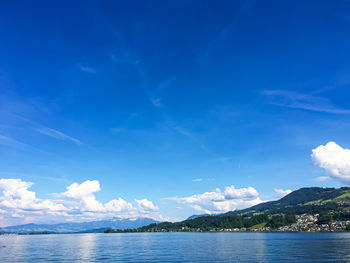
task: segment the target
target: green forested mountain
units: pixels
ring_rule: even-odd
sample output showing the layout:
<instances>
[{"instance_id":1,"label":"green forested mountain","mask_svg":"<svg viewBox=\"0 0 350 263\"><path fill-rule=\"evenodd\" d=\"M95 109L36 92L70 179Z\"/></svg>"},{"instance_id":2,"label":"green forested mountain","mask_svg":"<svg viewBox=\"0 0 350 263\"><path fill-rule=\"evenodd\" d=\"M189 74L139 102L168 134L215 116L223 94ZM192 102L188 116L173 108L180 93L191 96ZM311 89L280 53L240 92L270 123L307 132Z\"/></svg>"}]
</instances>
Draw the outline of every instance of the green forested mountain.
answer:
<instances>
[{"instance_id":1,"label":"green forested mountain","mask_svg":"<svg viewBox=\"0 0 350 263\"><path fill-rule=\"evenodd\" d=\"M328 188L313 187L309 188L302 188L291 193L279 200L262 203L246 209L242 210L228 212L220 215L202 216L188 219L183 221L174 223L168 222L153 224L135 229L119 230L109 230L105 232L141 232L174 231L208 231L212 230L241 228L250 229L267 227L270 229L275 229L279 227L289 225L296 222L296 215L305 214L319 214L318 220L320 224L326 224L333 220L350 220L350 188L344 187L338 189L334 188Z\"/></svg>"},{"instance_id":2,"label":"green forested mountain","mask_svg":"<svg viewBox=\"0 0 350 263\"><path fill-rule=\"evenodd\" d=\"M268 214L285 213L301 214L304 213L314 213L348 211L350 208L350 187L343 187L338 189L332 188L311 187L309 188L301 188L276 201L265 202L243 210L230 212L226 213L226 215L230 215L245 214L261 212Z\"/></svg>"}]
</instances>

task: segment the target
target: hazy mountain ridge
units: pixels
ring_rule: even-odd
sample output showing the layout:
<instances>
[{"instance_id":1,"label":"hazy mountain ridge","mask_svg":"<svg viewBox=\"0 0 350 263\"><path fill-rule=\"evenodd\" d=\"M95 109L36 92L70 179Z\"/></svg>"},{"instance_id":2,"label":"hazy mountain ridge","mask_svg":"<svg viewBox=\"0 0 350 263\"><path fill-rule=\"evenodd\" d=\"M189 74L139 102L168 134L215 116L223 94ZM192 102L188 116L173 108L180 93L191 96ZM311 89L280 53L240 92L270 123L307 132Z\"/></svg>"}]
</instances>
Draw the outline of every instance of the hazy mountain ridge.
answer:
<instances>
[{"instance_id":1,"label":"hazy mountain ridge","mask_svg":"<svg viewBox=\"0 0 350 263\"><path fill-rule=\"evenodd\" d=\"M120 218L111 218L113 219L88 222L82 222L50 224L27 224L21 225L11 226L0 228L0 232L11 233L38 233L42 232L55 233L66 233L89 232L102 232L107 229L111 228L116 229L136 228L155 223L160 222L149 218L124 219Z\"/></svg>"},{"instance_id":2,"label":"hazy mountain ridge","mask_svg":"<svg viewBox=\"0 0 350 263\"><path fill-rule=\"evenodd\" d=\"M195 214L191 216L186 219L187 220L195 219L196 218L206 216L210 216L210 214L203 214L197 215Z\"/></svg>"}]
</instances>

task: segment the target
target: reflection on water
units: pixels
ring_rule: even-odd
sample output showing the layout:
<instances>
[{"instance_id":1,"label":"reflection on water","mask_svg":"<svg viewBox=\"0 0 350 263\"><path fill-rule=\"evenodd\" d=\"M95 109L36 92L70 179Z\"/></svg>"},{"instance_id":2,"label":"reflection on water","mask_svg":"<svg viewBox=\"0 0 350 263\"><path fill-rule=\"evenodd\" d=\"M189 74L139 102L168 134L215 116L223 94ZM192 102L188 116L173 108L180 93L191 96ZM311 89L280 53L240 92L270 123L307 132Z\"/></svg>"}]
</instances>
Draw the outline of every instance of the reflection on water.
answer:
<instances>
[{"instance_id":1,"label":"reflection on water","mask_svg":"<svg viewBox=\"0 0 350 263\"><path fill-rule=\"evenodd\" d=\"M344 233L209 233L126 233L122 234L78 234L56 235L0 235L0 262L127 262L350 262L350 233Z\"/></svg>"},{"instance_id":2,"label":"reflection on water","mask_svg":"<svg viewBox=\"0 0 350 263\"><path fill-rule=\"evenodd\" d=\"M96 253L95 249L96 235L79 235L78 241L80 254L79 256L83 261L95 259Z\"/></svg>"}]
</instances>

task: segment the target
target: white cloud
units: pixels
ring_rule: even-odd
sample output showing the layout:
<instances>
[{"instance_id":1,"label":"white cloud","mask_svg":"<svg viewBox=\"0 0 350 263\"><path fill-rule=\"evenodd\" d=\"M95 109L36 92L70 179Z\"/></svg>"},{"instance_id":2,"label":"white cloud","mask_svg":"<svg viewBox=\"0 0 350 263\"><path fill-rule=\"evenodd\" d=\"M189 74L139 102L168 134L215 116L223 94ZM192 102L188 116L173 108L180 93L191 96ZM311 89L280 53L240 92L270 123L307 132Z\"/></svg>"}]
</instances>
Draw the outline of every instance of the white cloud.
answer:
<instances>
[{"instance_id":1,"label":"white cloud","mask_svg":"<svg viewBox=\"0 0 350 263\"><path fill-rule=\"evenodd\" d=\"M159 220L164 219L158 211L160 209L153 202L146 199L135 200L137 207L121 198L114 199L104 204L96 200L95 193L101 190L99 181L95 180L88 180L80 184L74 183L67 187L65 192L53 195L57 199L43 199L37 198L35 192L28 190L34 183L22 181L21 179L0 179L0 213L2 218L0 224L4 225L18 224L34 222L46 222L83 221L114 217L130 218L143 217L150 217Z\"/></svg>"},{"instance_id":2,"label":"white cloud","mask_svg":"<svg viewBox=\"0 0 350 263\"><path fill-rule=\"evenodd\" d=\"M241 209L255 205L263 201L259 198L258 192L253 187L243 188L239 188L237 189L233 186L229 186L225 188L225 191L221 191L218 187L214 192L206 192L202 194L194 195L187 197L171 197L165 199L175 201L179 203L186 204L198 211L208 213L208 214L219 213Z\"/></svg>"},{"instance_id":3,"label":"white cloud","mask_svg":"<svg viewBox=\"0 0 350 263\"><path fill-rule=\"evenodd\" d=\"M28 188L32 186L33 183L23 181L19 179L0 179L0 193L3 195L0 195L0 206L6 208L13 209L36 210L61 211L67 210L62 204L56 203L50 200L44 200L36 198L35 192L29 191Z\"/></svg>"},{"instance_id":4,"label":"white cloud","mask_svg":"<svg viewBox=\"0 0 350 263\"><path fill-rule=\"evenodd\" d=\"M148 212L157 211L159 210L158 206L156 206L152 203L153 202L146 199L139 200L135 199L135 201L137 204L140 211L144 212Z\"/></svg>"},{"instance_id":5,"label":"white cloud","mask_svg":"<svg viewBox=\"0 0 350 263\"><path fill-rule=\"evenodd\" d=\"M132 204L128 202L121 198L116 199L112 200L105 204L106 211L115 212L132 211L134 208Z\"/></svg>"},{"instance_id":6,"label":"white cloud","mask_svg":"<svg viewBox=\"0 0 350 263\"><path fill-rule=\"evenodd\" d=\"M94 180L92 181L88 180L80 184L76 183L74 183L67 187L67 191L61 194L60 195L72 198L79 199L83 198L83 197L91 195L101 190L101 188L99 182L100 181Z\"/></svg>"},{"instance_id":7,"label":"white cloud","mask_svg":"<svg viewBox=\"0 0 350 263\"><path fill-rule=\"evenodd\" d=\"M253 199L258 198L258 194L257 190L252 187L236 189L234 186L230 186L225 188L225 192L224 192L226 200L227 199L238 199L249 200Z\"/></svg>"},{"instance_id":8,"label":"white cloud","mask_svg":"<svg viewBox=\"0 0 350 263\"><path fill-rule=\"evenodd\" d=\"M97 180L93 180L93 181L88 180L80 184L76 183L74 183L67 187L67 191L61 194L58 195L60 196L67 197L79 200L81 205L81 209L91 211L104 211L104 208L102 204L96 200L94 193L99 191L101 190L99 182Z\"/></svg>"},{"instance_id":9,"label":"white cloud","mask_svg":"<svg viewBox=\"0 0 350 263\"><path fill-rule=\"evenodd\" d=\"M277 188L273 190L276 192L277 196L277 198L281 198L291 193L293 191L289 189L284 190L282 189L277 189Z\"/></svg>"},{"instance_id":10,"label":"white cloud","mask_svg":"<svg viewBox=\"0 0 350 263\"><path fill-rule=\"evenodd\" d=\"M329 173L330 177L339 181L345 184L350 184L350 149L345 149L335 143L331 141L325 145L321 145L316 148L312 150L311 158L314 160L314 164L324 169Z\"/></svg>"}]
</instances>

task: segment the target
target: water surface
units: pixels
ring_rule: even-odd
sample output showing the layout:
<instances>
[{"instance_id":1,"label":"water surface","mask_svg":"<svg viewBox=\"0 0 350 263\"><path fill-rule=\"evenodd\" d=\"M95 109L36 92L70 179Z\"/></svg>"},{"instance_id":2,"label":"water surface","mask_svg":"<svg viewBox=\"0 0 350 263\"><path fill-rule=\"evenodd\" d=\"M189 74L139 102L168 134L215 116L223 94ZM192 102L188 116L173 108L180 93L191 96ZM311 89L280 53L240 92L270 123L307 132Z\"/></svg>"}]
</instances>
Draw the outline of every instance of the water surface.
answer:
<instances>
[{"instance_id":1,"label":"water surface","mask_svg":"<svg viewBox=\"0 0 350 263\"><path fill-rule=\"evenodd\" d=\"M295 262L350 262L350 233L123 233L121 234L72 234L50 235L0 235L0 262L6 262Z\"/></svg>"}]
</instances>

